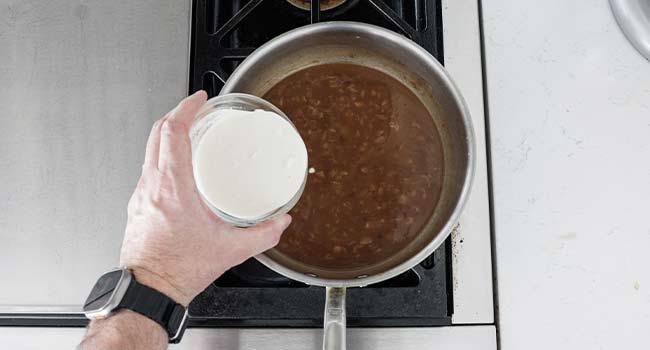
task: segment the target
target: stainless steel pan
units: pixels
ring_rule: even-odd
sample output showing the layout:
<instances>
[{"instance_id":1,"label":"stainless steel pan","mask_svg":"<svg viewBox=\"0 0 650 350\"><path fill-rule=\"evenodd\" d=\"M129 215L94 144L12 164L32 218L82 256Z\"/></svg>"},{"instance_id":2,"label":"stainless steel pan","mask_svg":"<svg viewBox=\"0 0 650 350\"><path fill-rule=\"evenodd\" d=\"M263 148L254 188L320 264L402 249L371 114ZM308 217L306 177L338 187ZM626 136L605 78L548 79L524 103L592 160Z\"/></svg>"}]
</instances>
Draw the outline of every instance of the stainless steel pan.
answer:
<instances>
[{"instance_id":1,"label":"stainless steel pan","mask_svg":"<svg viewBox=\"0 0 650 350\"><path fill-rule=\"evenodd\" d=\"M290 278L309 284L326 287L324 349L345 349L345 287L361 287L391 278L415 266L443 243L457 221L469 192L473 175L475 156L473 131L469 114L461 95L444 69L429 53L403 36L376 26L352 22L331 22L310 25L291 31L272 40L255 51L240 65L227 81L221 93L242 92L261 96L284 77L304 68L325 63L346 62L368 66L382 71L396 78L409 87L420 99L430 111L442 140L445 161L442 193L437 207L423 229L406 248L381 262L370 266L346 269L322 269L304 265L282 254L276 250L270 250L256 258L271 269Z\"/></svg>"}]
</instances>

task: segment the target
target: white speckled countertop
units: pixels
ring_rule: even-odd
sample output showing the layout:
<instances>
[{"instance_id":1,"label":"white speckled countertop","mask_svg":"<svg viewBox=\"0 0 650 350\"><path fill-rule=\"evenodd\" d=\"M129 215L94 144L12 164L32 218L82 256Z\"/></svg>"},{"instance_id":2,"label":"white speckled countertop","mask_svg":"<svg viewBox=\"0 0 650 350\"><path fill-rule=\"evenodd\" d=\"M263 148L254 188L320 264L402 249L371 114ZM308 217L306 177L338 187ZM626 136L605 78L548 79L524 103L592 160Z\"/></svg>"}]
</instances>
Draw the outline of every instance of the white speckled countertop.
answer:
<instances>
[{"instance_id":1,"label":"white speckled countertop","mask_svg":"<svg viewBox=\"0 0 650 350\"><path fill-rule=\"evenodd\" d=\"M483 1L483 10L488 102L491 138L500 337L501 349L603 349L646 348L650 343L650 152L650 62L638 54L619 29L606 0L524 2L515 0Z\"/></svg>"}]
</instances>

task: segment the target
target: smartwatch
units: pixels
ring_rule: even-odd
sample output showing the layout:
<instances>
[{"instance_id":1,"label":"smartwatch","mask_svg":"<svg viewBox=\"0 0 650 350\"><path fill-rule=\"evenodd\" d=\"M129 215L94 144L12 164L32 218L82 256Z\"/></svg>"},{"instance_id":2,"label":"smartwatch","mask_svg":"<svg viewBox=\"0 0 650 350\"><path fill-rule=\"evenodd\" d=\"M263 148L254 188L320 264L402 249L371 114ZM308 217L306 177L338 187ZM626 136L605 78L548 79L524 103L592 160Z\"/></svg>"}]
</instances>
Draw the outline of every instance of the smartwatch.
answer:
<instances>
[{"instance_id":1,"label":"smartwatch","mask_svg":"<svg viewBox=\"0 0 650 350\"><path fill-rule=\"evenodd\" d=\"M161 325L167 331L169 338L169 343L176 343L180 342L187 324L188 314L187 309L159 291L139 283L135 279L131 271L126 268L120 268L108 272L101 276L92 289L83 307L84 315L90 319L104 319L113 311L121 308L132 310L149 318Z\"/></svg>"}]
</instances>

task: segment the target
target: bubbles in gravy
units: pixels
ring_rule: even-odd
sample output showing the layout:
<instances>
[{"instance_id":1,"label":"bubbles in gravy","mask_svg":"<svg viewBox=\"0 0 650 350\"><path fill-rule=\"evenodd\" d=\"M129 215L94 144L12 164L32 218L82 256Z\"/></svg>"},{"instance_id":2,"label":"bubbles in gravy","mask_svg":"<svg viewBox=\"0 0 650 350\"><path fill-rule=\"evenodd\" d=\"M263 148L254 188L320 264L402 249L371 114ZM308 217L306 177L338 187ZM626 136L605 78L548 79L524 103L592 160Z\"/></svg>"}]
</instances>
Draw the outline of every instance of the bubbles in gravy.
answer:
<instances>
[{"instance_id":1,"label":"bubbles in gravy","mask_svg":"<svg viewBox=\"0 0 650 350\"><path fill-rule=\"evenodd\" d=\"M381 261L403 249L423 227L432 214L439 199L443 175L443 152L439 136L430 113L414 93L394 78L380 71L359 65L336 63L309 67L287 77L271 88L263 97L285 112L298 129L306 144L309 156L309 174L305 190L299 202L290 213L293 217L293 221L277 248L281 253L306 264L323 268L350 268L367 266Z\"/></svg>"}]
</instances>

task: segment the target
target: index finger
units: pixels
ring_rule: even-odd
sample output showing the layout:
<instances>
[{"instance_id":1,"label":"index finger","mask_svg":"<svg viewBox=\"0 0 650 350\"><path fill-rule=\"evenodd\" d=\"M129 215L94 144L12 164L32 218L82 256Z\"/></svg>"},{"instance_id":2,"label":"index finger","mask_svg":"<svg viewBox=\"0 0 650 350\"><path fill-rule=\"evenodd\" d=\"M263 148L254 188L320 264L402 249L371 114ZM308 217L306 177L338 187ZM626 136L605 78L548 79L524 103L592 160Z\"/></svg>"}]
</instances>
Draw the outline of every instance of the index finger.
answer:
<instances>
[{"instance_id":1,"label":"index finger","mask_svg":"<svg viewBox=\"0 0 650 350\"><path fill-rule=\"evenodd\" d=\"M207 94L204 90L200 90L182 100L172 111L170 111L168 120L172 122L177 122L189 126L192 122L196 114L200 108L204 105L207 100Z\"/></svg>"},{"instance_id":2,"label":"index finger","mask_svg":"<svg viewBox=\"0 0 650 350\"><path fill-rule=\"evenodd\" d=\"M191 169L191 146L189 138L189 129L194 118L199 109L205 104L208 95L203 91L199 91L180 102L178 106L172 110L166 120L162 124L158 165L159 170L164 173L171 173L178 169Z\"/></svg>"}]
</instances>

